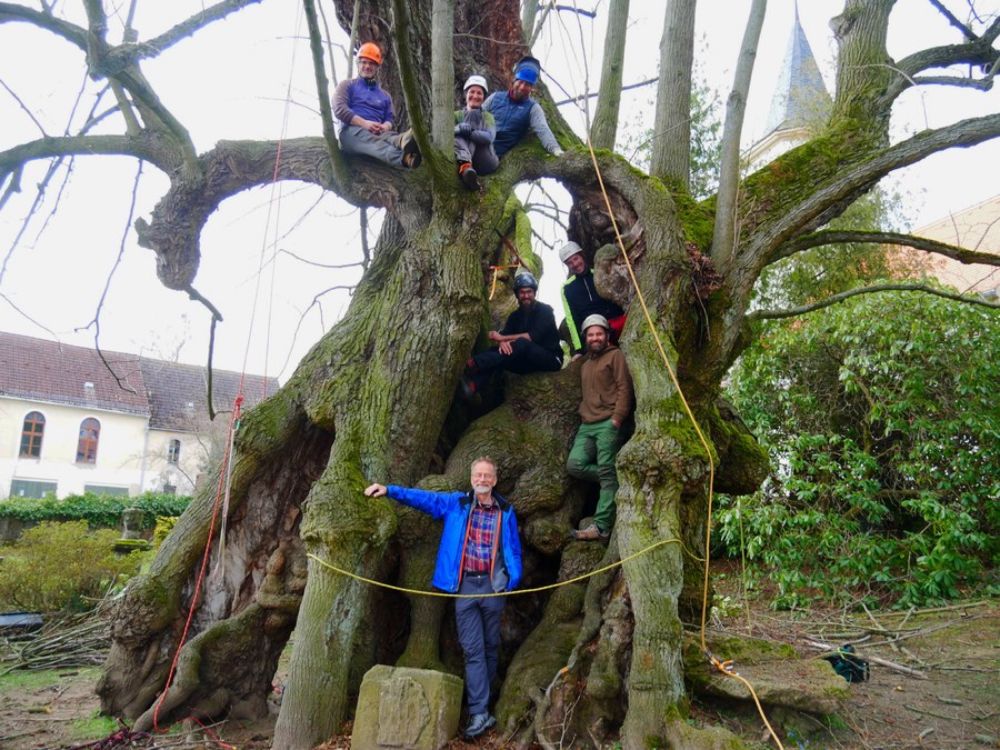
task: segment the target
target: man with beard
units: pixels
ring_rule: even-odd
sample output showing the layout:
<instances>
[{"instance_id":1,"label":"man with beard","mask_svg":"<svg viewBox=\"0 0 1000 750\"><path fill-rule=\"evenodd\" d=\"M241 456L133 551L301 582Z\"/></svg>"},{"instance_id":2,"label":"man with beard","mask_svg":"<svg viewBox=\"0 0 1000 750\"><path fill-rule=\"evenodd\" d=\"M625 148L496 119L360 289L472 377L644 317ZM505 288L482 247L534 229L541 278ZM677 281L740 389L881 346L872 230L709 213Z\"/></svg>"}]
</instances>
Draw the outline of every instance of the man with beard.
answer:
<instances>
[{"instance_id":1,"label":"man with beard","mask_svg":"<svg viewBox=\"0 0 1000 750\"><path fill-rule=\"evenodd\" d=\"M575 360L584 353L580 323L592 315L599 315L604 317L610 325L611 342L616 344L625 323L625 316L621 307L614 302L600 296L595 287L593 271L589 267L581 247L576 242L568 241L559 251L560 260L565 264L571 275L561 288L566 323L570 338L570 346Z\"/></svg>"},{"instance_id":2,"label":"man with beard","mask_svg":"<svg viewBox=\"0 0 1000 750\"><path fill-rule=\"evenodd\" d=\"M468 596L456 599L455 613L459 640L465 656L465 685L471 719L464 732L467 739L479 736L497 723L489 711L490 684L496 675L500 642L500 621L505 599L496 593L514 590L520 582L522 570L521 550L514 507L493 490L497 482L497 464L489 457L479 457L471 465L471 492L437 492L391 485L372 484L363 491L370 497L386 496L444 521L432 582L434 588Z\"/></svg>"},{"instance_id":3,"label":"man with beard","mask_svg":"<svg viewBox=\"0 0 1000 750\"><path fill-rule=\"evenodd\" d=\"M501 369L520 374L560 370L562 365L563 354L552 307L536 300L538 282L530 272L525 271L515 277L513 289L518 299L519 307L510 315L501 331L491 331L487 336L499 346L478 354L467 361L466 370L461 382L463 397L471 398L486 382L493 371Z\"/></svg>"},{"instance_id":4,"label":"man with beard","mask_svg":"<svg viewBox=\"0 0 1000 750\"><path fill-rule=\"evenodd\" d=\"M366 155L396 167L416 168L421 162L421 155L411 132L398 133L393 130L393 106L391 96L380 87L377 80L377 74L382 62L382 55L378 46L370 41L360 45L357 55L359 77L345 80L336 87L333 99L335 116L342 123L339 134L341 150L346 154Z\"/></svg>"},{"instance_id":5,"label":"man with beard","mask_svg":"<svg viewBox=\"0 0 1000 750\"><path fill-rule=\"evenodd\" d=\"M514 79L509 89L504 92L498 91L490 95L483 104L483 109L492 114L496 122L496 135L494 146L497 157L501 157L512 148L526 135L529 128L536 134L545 149L554 156L561 156L563 152L547 123L544 112L538 103L530 97L540 73L540 63L536 58L528 56L520 59L514 66Z\"/></svg>"},{"instance_id":6,"label":"man with beard","mask_svg":"<svg viewBox=\"0 0 1000 750\"><path fill-rule=\"evenodd\" d=\"M616 512L615 497L618 487L615 459L622 442L621 429L633 406L633 389L631 377L623 353L609 341L610 325L602 315L590 315L583 323L582 328L586 344L586 356L581 368L582 401L578 410L582 421L567 460L567 472L571 475L600 485L599 498L593 522L584 529L572 532L576 540L607 540L614 524Z\"/></svg>"}]
</instances>

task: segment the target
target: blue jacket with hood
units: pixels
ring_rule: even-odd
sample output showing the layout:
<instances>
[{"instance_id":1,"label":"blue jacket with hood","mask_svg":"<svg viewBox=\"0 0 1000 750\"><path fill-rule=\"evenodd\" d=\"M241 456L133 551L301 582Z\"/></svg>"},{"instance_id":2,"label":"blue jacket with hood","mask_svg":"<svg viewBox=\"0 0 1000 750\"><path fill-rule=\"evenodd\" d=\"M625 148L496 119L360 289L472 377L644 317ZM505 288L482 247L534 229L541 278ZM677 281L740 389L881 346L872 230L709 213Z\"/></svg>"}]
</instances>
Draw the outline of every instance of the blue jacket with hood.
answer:
<instances>
[{"instance_id":1,"label":"blue jacket with hood","mask_svg":"<svg viewBox=\"0 0 1000 750\"><path fill-rule=\"evenodd\" d=\"M390 498L428 514L436 519L443 519L443 528L432 581L433 586L443 591L454 593L458 591L460 583L462 558L467 540L475 498L471 492L439 492L389 485L386 492ZM516 516L512 505L497 493L493 493L494 500L498 505L501 513L499 538L491 569L491 581L495 592L514 590L519 585L522 573L521 547L518 535Z\"/></svg>"}]
</instances>

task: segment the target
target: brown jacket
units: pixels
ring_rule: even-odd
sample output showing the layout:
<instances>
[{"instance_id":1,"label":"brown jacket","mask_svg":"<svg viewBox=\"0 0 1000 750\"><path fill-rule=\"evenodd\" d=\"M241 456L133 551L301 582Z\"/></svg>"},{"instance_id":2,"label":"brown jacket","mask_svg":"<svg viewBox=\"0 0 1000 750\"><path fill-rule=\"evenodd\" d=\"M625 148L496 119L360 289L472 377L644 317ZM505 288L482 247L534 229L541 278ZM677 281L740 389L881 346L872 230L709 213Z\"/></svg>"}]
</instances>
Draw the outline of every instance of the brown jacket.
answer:
<instances>
[{"instance_id":1,"label":"brown jacket","mask_svg":"<svg viewBox=\"0 0 1000 750\"><path fill-rule=\"evenodd\" d=\"M615 345L610 345L597 356L587 353L581 368L582 401L579 408L579 413L584 423L593 423L612 418L620 426L628 416L633 404L633 387L631 378L623 353Z\"/></svg>"}]
</instances>

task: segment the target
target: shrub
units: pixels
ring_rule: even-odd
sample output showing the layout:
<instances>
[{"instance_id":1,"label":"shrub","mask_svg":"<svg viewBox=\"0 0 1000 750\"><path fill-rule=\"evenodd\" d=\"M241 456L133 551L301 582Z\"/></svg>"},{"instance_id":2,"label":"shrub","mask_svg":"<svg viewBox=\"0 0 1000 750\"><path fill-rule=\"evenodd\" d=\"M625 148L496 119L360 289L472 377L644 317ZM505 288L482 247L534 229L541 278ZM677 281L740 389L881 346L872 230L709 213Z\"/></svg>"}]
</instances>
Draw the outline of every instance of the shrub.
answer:
<instances>
[{"instance_id":1,"label":"shrub","mask_svg":"<svg viewBox=\"0 0 1000 750\"><path fill-rule=\"evenodd\" d=\"M741 504L747 556L763 563L768 576L779 586L777 605L792 605L817 592L833 599L866 596L904 606L936 602L959 595L964 588L981 584L1000 559L1000 401L1000 321L995 313L926 296L887 294L860 297L807 317L769 327L758 345L747 351L733 373L731 396L745 420L771 452L776 473L752 499ZM739 551L739 522L733 502L722 501L718 538L732 554Z\"/></svg>"},{"instance_id":2,"label":"shrub","mask_svg":"<svg viewBox=\"0 0 1000 750\"><path fill-rule=\"evenodd\" d=\"M88 609L114 585L137 573L143 553L135 552L122 556L114 554L112 547L119 537L116 531L105 529L90 532L85 521L67 522L43 522L36 527L26 530L18 541L0 548L0 611L19 609L45 612Z\"/></svg>"},{"instance_id":3,"label":"shrub","mask_svg":"<svg viewBox=\"0 0 1000 750\"><path fill-rule=\"evenodd\" d=\"M149 529L154 527L157 516L178 516L184 511L190 502L191 497L148 493L135 497L109 496L87 493L80 495L72 495L61 500L50 496L42 499L24 498L13 498L0 502L0 518L6 517L29 522L83 520L91 527L119 528L122 511L127 508L138 508L143 510L142 528Z\"/></svg>"}]
</instances>

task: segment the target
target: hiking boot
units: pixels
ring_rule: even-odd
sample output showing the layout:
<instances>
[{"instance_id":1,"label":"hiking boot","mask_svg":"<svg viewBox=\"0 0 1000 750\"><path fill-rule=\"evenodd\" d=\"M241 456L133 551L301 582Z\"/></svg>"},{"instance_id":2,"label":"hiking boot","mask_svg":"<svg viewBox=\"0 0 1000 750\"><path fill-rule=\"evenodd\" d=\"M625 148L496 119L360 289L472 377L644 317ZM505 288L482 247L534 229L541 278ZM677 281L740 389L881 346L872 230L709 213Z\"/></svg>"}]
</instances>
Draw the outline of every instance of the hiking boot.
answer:
<instances>
[{"instance_id":1,"label":"hiking boot","mask_svg":"<svg viewBox=\"0 0 1000 750\"><path fill-rule=\"evenodd\" d=\"M584 529L573 531L573 539L580 541L607 541L610 536L610 532L601 531L595 524L591 524Z\"/></svg>"},{"instance_id":2,"label":"hiking boot","mask_svg":"<svg viewBox=\"0 0 1000 750\"><path fill-rule=\"evenodd\" d=\"M406 168L414 169L420 166L422 159L417 142L413 136L412 131L408 130L400 135L400 146L403 152L402 162Z\"/></svg>"},{"instance_id":3,"label":"hiking boot","mask_svg":"<svg viewBox=\"0 0 1000 750\"><path fill-rule=\"evenodd\" d=\"M496 725L496 720L491 714L484 712L472 716L468 725L464 731L464 738L471 739L479 736L491 728Z\"/></svg>"},{"instance_id":4,"label":"hiking boot","mask_svg":"<svg viewBox=\"0 0 1000 750\"><path fill-rule=\"evenodd\" d=\"M478 179L478 174L469 162L463 162L459 168L459 176L464 186L468 189L474 191L478 190L480 186Z\"/></svg>"}]
</instances>

